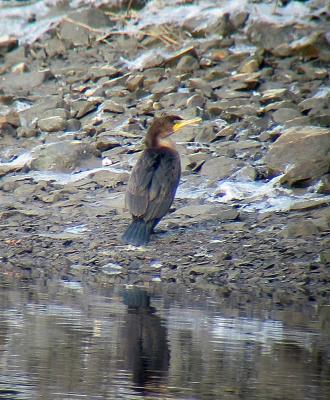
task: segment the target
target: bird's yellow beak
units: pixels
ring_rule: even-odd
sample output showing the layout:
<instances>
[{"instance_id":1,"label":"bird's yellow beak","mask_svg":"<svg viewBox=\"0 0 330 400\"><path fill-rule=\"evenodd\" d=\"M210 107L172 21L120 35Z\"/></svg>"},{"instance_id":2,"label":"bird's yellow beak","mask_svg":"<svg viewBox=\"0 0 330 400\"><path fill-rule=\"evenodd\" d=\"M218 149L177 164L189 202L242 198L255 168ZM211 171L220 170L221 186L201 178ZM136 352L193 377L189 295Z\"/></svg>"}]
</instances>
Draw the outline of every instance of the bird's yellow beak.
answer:
<instances>
[{"instance_id":1,"label":"bird's yellow beak","mask_svg":"<svg viewBox=\"0 0 330 400\"><path fill-rule=\"evenodd\" d=\"M173 128L173 132L177 132L183 128L184 127L190 125L196 125L202 121L202 119L198 117L196 118L187 120L183 120L178 122L174 124Z\"/></svg>"}]
</instances>

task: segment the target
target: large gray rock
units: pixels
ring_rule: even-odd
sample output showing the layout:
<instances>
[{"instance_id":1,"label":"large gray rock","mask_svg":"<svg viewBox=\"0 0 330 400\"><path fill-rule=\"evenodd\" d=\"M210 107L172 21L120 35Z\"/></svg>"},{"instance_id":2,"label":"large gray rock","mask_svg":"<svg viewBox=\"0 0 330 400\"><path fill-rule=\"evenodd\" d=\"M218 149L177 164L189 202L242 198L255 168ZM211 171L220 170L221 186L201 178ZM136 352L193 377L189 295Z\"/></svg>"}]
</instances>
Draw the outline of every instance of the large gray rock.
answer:
<instances>
[{"instance_id":1,"label":"large gray rock","mask_svg":"<svg viewBox=\"0 0 330 400\"><path fill-rule=\"evenodd\" d=\"M205 204L200 205L195 205L185 206L178 209L172 216L184 216L192 218L198 217L202 219L206 216L211 218L216 216L220 221L234 220L238 217L239 213L236 209L226 206L221 205Z\"/></svg>"},{"instance_id":2,"label":"large gray rock","mask_svg":"<svg viewBox=\"0 0 330 400\"><path fill-rule=\"evenodd\" d=\"M305 127L295 127L286 129L269 150L265 157L265 162L269 172L277 174L284 173L283 181L292 184L299 181L317 178L330 171L330 129L313 126L307 126Z\"/></svg>"},{"instance_id":3,"label":"large gray rock","mask_svg":"<svg viewBox=\"0 0 330 400\"><path fill-rule=\"evenodd\" d=\"M16 93L16 91L23 90L28 91L39 86L46 81L52 79L54 77L50 70L45 70L43 71L39 71L27 72L20 74L10 73L0 77L0 87L8 93Z\"/></svg>"},{"instance_id":4,"label":"large gray rock","mask_svg":"<svg viewBox=\"0 0 330 400\"><path fill-rule=\"evenodd\" d=\"M229 176L233 173L237 171L244 163L229 157L221 156L220 157L214 158L206 161L201 170L201 174L212 180L219 180Z\"/></svg>"},{"instance_id":5,"label":"large gray rock","mask_svg":"<svg viewBox=\"0 0 330 400\"><path fill-rule=\"evenodd\" d=\"M63 141L61 142L53 143L35 148L32 154L32 160L30 164L31 169L36 170L41 170L65 172L71 172L81 167L88 168L96 167L101 165L101 160L98 159L99 153L95 148L95 147L89 144L76 141Z\"/></svg>"},{"instance_id":6,"label":"large gray rock","mask_svg":"<svg viewBox=\"0 0 330 400\"><path fill-rule=\"evenodd\" d=\"M58 116L51 116L53 117L44 118L39 120L38 123L39 128L43 131L48 132L53 132L62 131L65 129L66 125L66 121L62 118Z\"/></svg>"}]
</instances>

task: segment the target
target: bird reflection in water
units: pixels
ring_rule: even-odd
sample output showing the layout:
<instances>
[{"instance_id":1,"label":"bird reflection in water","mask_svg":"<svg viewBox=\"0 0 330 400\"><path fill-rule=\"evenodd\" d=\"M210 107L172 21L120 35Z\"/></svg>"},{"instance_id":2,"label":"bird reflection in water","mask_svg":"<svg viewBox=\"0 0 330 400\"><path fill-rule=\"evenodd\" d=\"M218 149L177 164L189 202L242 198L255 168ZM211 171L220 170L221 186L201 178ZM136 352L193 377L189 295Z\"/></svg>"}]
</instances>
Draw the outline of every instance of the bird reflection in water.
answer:
<instances>
[{"instance_id":1,"label":"bird reflection in water","mask_svg":"<svg viewBox=\"0 0 330 400\"><path fill-rule=\"evenodd\" d=\"M134 386L134 390L144 395L160 391L166 382L168 374L169 362L169 350L167 340L167 330L160 318L156 313L156 309L150 305L150 296L145 290L138 288L131 288L125 290L123 294L123 301L127 308L127 313L122 335L123 351L127 369L132 372L132 378Z\"/></svg>"}]
</instances>

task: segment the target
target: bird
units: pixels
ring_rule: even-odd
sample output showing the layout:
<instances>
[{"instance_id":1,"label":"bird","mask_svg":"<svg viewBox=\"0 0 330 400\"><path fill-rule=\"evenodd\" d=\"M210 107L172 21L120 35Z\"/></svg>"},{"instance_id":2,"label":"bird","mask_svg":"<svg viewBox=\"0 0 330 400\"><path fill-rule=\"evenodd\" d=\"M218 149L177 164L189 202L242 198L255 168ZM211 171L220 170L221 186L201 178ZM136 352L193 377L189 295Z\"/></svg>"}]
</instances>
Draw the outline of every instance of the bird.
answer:
<instances>
[{"instance_id":1,"label":"bird","mask_svg":"<svg viewBox=\"0 0 330 400\"><path fill-rule=\"evenodd\" d=\"M132 170L128 183L125 198L125 206L130 212L132 216L132 221L122 236L122 240L125 244L129 244L135 246L143 246L147 244L154 229L163 217L167 214L174 199L181 175L181 166L180 157L170 136L177 132L187 125L197 125L201 120L201 118L197 118L186 120L176 115L164 115L154 118L148 130L144 140L145 148Z\"/></svg>"}]
</instances>

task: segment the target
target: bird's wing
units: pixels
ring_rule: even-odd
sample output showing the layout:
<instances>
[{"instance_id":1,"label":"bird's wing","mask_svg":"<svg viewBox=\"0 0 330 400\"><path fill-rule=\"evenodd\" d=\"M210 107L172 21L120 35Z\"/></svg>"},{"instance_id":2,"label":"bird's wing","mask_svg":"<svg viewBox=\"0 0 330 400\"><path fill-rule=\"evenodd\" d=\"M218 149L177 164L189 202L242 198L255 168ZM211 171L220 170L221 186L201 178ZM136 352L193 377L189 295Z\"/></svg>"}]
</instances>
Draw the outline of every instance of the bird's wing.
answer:
<instances>
[{"instance_id":1,"label":"bird's wing","mask_svg":"<svg viewBox=\"0 0 330 400\"><path fill-rule=\"evenodd\" d=\"M130 211L134 216L143 216L146 221L164 217L172 202L179 182L180 174L180 162L178 154L167 150L158 151L149 149L144 151L133 170L132 171L126 194L126 205Z\"/></svg>"},{"instance_id":2,"label":"bird's wing","mask_svg":"<svg viewBox=\"0 0 330 400\"><path fill-rule=\"evenodd\" d=\"M149 201L145 219L147 220L160 219L167 213L173 201L179 181L181 172L180 161L178 154L170 151L168 152L164 152L160 158L158 167L153 175L149 191Z\"/></svg>"},{"instance_id":3,"label":"bird's wing","mask_svg":"<svg viewBox=\"0 0 330 400\"><path fill-rule=\"evenodd\" d=\"M149 188L151 184L154 173L159 163L159 153L151 150L145 150L138 160L131 173L127 188L125 202L126 200L126 206L133 216L143 216L147 210L149 199Z\"/></svg>"}]
</instances>

